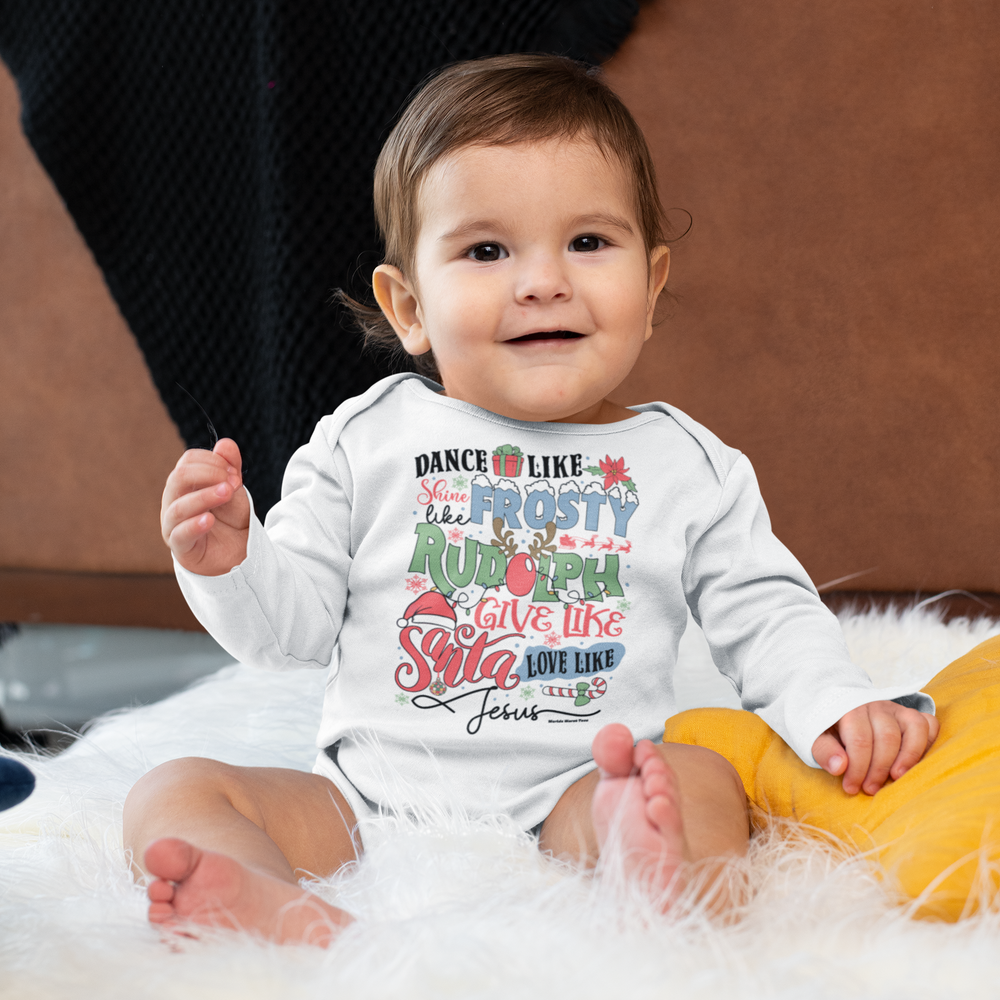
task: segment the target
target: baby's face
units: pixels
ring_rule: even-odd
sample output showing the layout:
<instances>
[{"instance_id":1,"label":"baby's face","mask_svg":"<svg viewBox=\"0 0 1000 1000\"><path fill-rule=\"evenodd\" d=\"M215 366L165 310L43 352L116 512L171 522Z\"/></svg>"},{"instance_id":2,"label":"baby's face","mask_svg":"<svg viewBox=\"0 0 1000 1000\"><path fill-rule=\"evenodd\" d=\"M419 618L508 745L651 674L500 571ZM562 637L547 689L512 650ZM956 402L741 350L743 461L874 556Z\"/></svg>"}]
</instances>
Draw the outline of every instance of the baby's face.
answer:
<instances>
[{"instance_id":1,"label":"baby's face","mask_svg":"<svg viewBox=\"0 0 1000 1000\"><path fill-rule=\"evenodd\" d=\"M654 301L666 277L667 251L660 247L650 266L623 167L607 160L591 142L552 141L505 147L468 147L442 159L427 172L419 195L420 229L415 256L412 309L402 322L404 346L413 354L432 348L447 395L512 418L533 421L605 422L629 415L603 400L627 376L651 330Z\"/></svg>"}]
</instances>

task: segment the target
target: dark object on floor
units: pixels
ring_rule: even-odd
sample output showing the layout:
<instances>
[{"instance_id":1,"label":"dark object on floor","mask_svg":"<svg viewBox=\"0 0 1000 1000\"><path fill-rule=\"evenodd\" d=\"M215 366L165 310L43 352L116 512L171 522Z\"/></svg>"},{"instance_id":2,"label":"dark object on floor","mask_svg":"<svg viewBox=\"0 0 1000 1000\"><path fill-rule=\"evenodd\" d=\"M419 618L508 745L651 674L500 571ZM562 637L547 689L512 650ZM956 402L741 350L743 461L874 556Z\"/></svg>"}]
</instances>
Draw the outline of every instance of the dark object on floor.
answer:
<instances>
[{"instance_id":1,"label":"dark object on floor","mask_svg":"<svg viewBox=\"0 0 1000 1000\"><path fill-rule=\"evenodd\" d=\"M31 771L21 763L10 758L0 757L0 811L8 809L18 804L30 796L35 787L35 778Z\"/></svg>"},{"instance_id":2,"label":"dark object on floor","mask_svg":"<svg viewBox=\"0 0 1000 1000\"><path fill-rule=\"evenodd\" d=\"M339 286L364 299L369 271L379 258L371 200L372 169L379 150L406 96L432 70L455 60L520 51L552 51L597 63L612 54L630 30L639 0L500 0L478 5L459 0L343 0L204 4L198 0L165 0L157 4L47 0L0 0L0 53L18 81L25 131L102 269L110 289L143 350L158 390L189 446L212 446L207 422L242 445L246 478L260 516L277 500L284 465L323 414L389 372L382 361L362 355L360 339L346 316L330 306L331 291Z\"/></svg>"}]
</instances>

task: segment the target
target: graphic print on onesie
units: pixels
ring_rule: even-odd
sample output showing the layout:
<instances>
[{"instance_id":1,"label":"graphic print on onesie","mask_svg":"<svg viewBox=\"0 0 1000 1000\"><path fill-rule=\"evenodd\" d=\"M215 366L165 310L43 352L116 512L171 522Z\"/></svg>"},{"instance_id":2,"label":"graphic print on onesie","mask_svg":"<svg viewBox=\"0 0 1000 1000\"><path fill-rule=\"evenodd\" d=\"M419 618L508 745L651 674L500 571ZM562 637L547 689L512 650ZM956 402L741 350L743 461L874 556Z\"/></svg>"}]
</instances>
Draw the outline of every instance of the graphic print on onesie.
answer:
<instances>
[{"instance_id":1,"label":"graphic print on onesie","mask_svg":"<svg viewBox=\"0 0 1000 1000\"><path fill-rule=\"evenodd\" d=\"M412 555L406 571L398 625L401 661L395 670L396 702L411 709L465 714L463 700L472 712L465 730L475 736L485 718L516 721L587 722L602 713L602 699L612 694L616 670L626 655L625 629L630 605L626 592L630 550L629 524L640 503L624 456L525 455L516 443L502 443L489 455L482 449L444 449L414 456L417 510ZM492 693L509 695L488 707Z\"/></svg>"}]
</instances>

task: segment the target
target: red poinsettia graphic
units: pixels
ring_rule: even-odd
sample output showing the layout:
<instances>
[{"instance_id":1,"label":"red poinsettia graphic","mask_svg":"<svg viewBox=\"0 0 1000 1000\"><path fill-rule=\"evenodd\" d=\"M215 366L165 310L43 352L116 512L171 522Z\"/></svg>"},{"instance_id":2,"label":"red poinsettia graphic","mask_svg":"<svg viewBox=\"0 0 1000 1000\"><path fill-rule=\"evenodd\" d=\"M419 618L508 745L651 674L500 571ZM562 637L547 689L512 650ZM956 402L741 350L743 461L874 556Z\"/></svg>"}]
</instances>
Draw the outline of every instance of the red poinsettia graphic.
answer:
<instances>
[{"instance_id":1,"label":"red poinsettia graphic","mask_svg":"<svg viewBox=\"0 0 1000 1000\"><path fill-rule=\"evenodd\" d=\"M636 487L628 474L629 470L624 464L624 456L614 459L607 454L605 460L599 460L599 466L591 466L586 468L587 472L597 476L603 476L605 490L616 484L620 482L629 490L636 492Z\"/></svg>"},{"instance_id":2,"label":"red poinsettia graphic","mask_svg":"<svg viewBox=\"0 0 1000 1000\"><path fill-rule=\"evenodd\" d=\"M628 469L624 467L624 456L612 461L610 455L606 455L606 460L599 460L599 466L604 476L604 485L605 489L618 482L629 482Z\"/></svg>"}]
</instances>

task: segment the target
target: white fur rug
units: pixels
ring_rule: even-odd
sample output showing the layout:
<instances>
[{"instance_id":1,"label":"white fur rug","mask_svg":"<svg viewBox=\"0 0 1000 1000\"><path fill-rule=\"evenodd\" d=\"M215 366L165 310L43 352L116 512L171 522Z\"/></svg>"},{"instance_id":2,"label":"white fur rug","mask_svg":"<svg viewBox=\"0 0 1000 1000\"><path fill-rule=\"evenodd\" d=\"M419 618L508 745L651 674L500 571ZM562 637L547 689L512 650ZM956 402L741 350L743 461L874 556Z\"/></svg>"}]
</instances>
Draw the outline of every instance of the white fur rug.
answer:
<instances>
[{"instance_id":1,"label":"white fur rug","mask_svg":"<svg viewBox=\"0 0 1000 1000\"><path fill-rule=\"evenodd\" d=\"M146 923L144 892L131 881L121 844L120 809L129 787L147 768L175 756L204 755L235 763L311 768L323 680L322 673L263 674L235 665L158 704L102 719L76 744L55 758L30 760L39 782L32 798L0 816L0 998L168 998L469 997L849 998L996 997L1000 994L1000 913L988 913L953 926L913 920L861 859L847 858L802 833L758 838L744 867L754 893L737 920L721 924L687 901L663 917L610 869L601 877L583 876L540 856L531 839L498 819L474 823L429 812L419 823L384 821L358 864L317 888L359 918L329 950L269 945L231 931L169 945ZM921 682L1000 628L998 621L940 623L930 610L841 616L853 656L880 682L913 677ZM685 705L732 704L732 691L712 673L705 643L695 631L685 638L678 688Z\"/></svg>"}]
</instances>

